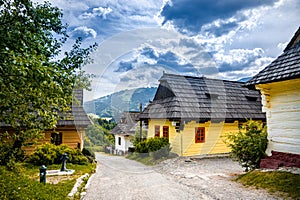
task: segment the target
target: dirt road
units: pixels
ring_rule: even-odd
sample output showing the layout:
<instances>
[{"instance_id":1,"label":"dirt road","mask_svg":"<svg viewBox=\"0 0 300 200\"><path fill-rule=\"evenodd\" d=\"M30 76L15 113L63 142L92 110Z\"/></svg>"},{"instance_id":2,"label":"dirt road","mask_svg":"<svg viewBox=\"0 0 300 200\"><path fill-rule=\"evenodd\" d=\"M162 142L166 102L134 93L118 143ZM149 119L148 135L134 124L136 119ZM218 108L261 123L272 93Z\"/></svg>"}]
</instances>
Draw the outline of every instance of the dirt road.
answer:
<instances>
[{"instance_id":1,"label":"dirt road","mask_svg":"<svg viewBox=\"0 0 300 200\"><path fill-rule=\"evenodd\" d=\"M242 173L242 169L235 163L228 159L211 159L199 161L188 161L183 158L177 158L166 161L157 166L153 167L145 166L137 162L133 161L117 156L110 156L103 154L97 154L96 158L98 162L97 173L94 174L89 181L86 195L84 197L85 200L96 200L100 199L107 200L114 199L127 200L132 199L142 200L146 199L156 200L169 199L167 200L188 199L277 199L264 192L252 189L248 189L238 184L231 181L233 172Z\"/></svg>"}]
</instances>

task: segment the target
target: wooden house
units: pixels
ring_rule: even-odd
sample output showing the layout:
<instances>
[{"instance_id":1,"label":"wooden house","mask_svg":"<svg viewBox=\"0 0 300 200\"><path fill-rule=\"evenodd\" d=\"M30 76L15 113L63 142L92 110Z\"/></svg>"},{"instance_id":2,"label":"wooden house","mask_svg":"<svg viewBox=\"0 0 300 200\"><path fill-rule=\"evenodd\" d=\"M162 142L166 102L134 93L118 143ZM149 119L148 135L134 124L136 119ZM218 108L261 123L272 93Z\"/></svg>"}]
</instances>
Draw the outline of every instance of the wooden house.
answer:
<instances>
[{"instance_id":1,"label":"wooden house","mask_svg":"<svg viewBox=\"0 0 300 200\"><path fill-rule=\"evenodd\" d=\"M148 125L148 137L168 137L172 147L172 151L181 156L189 156L205 154L218 154L230 152L230 149L225 145L223 136L227 133L232 132L237 132L240 125L248 119L265 121L265 115L261 110L261 103L259 91L250 89L243 87L244 83L231 81L212 79L201 77L184 76L164 73L160 80L160 83L153 101L145 109L140 116L140 119Z\"/></svg>"},{"instance_id":2,"label":"wooden house","mask_svg":"<svg viewBox=\"0 0 300 200\"><path fill-rule=\"evenodd\" d=\"M82 106L83 100L83 90L81 89L79 90L74 90L73 95L77 98L74 98L74 102L71 107L71 110L62 116L64 120L59 120L56 126L56 130L46 130L44 138L39 140L37 144L29 146L23 147L27 155L34 151L34 148L38 145L45 143L52 143L56 145L65 144L72 148L77 148L82 150L84 141L84 132L88 125L93 124L85 112ZM10 132L12 131L9 125L1 125L1 131L6 131Z\"/></svg>"},{"instance_id":3,"label":"wooden house","mask_svg":"<svg viewBox=\"0 0 300 200\"><path fill-rule=\"evenodd\" d=\"M136 129L139 112L127 111L128 112L123 112L123 113L120 120L117 125L111 131L111 132L115 137L115 153L119 155L123 155L127 153L128 152L128 148L133 147L131 140L134 134Z\"/></svg>"},{"instance_id":4,"label":"wooden house","mask_svg":"<svg viewBox=\"0 0 300 200\"><path fill-rule=\"evenodd\" d=\"M250 80L246 83L249 87L254 86L261 91L262 99L263 111L266 112L268 131L268 146L266 152L269 157L261 161L261 168L276 168L281 166L296 167L300 167L300 27L281 55Z\"/></svg>"}]
</instances>

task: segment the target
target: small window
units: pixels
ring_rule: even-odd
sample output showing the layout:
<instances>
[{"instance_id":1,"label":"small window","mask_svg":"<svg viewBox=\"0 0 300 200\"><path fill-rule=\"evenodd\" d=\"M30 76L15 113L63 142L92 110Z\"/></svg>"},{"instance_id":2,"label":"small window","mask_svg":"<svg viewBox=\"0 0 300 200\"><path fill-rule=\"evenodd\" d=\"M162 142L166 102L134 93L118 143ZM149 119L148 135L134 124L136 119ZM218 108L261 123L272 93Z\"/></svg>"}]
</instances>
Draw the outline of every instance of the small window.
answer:
<instances>
[{"instance_id":1,"label":"small window","mask_svg":"<svg viewBox=\"0 0 300 200\"><path fill-rule=\"evenodd\" d=\"M169 138L169 127L167 126L163 126L163 137L165 138Z\"/></svg>"},{"instance_id":2,"label":"small window","mask_svg":"<svg viewBox=\"0 0 300 200\"><path fill-rule=\"evenodd\" d=\"M195 130L195 143L204 143L205 141L205 128L203 127L196 127Z\"/></svg>"},{"instance_id":3,"label":"small window","mask_svg":"<svg viewBox=\"0 0 300 200\"><path fill-rule=\"evenodd\" d=\"M118 145L121 145L121 137L118 137Z\"/></svg>"},{"instance_id":4,"label":"small window","mask_svg":"<svg viewBox=\"0 0 300 200\"><path fill-rule=\"evenodd\" d=\"M155 135L153 136L157 137L160 137L160 126L155 126Z\"/></svg>"},{"instance_id":5,"label":"small window","mask_svg":"<svg viewBox=\"0 0 300 200\"><path fill-rule=\"evenodd\" d=\"M52 134L51 132L51 143L57 145L63 144L62 143L62 133L61 132L57 133L53 132Z\"/></svg>"}]
</instances>

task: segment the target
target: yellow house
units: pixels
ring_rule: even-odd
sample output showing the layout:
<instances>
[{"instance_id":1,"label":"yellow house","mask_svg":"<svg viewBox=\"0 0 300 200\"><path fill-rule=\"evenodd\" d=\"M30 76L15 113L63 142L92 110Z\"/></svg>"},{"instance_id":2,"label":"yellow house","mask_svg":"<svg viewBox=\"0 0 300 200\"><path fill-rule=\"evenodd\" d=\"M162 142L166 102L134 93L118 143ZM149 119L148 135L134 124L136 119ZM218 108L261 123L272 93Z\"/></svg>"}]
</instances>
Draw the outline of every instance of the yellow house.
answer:
<instances>
[{"instance_id":1,"label":"yellow house","mask_svg":"<svg viewBox=\"0 0 300 200\"><path fill-rule=\"evenodd\" d=\"M243 87L243 83L239 82L211 79L200 77L184 76L164 73L160 80L160 84L155 95L153 102L150 103L140 115L140 119L147 125L148 131L148 137L168 137L173 152L181 156L189 156L205 154L218 154L230 152L230 149L223 143L223 137L226 133L238 131L239 125L249 119L265 121L265 115L261 110L261 101L259 91L253 90Z\"/></svg>"},{"instance_id":2,"label":"yellow house","mask_svg":"<svg viewBox=\"0 0 300 200\"><path fill-rule=\"evenodd\" d=\"M77 148L82 150L83 146L84 136L84 132L88 125L93 124L85 112L82 106L83 100L83 90L81 89L79 90L73 90L73 94L76 98L73 103L69 112L65 115L63 120L59 120L56 126L56 130L46 130L44 138L39 140L37 144L29 146L23 147L27 155L34 151L35 146L45 143L52 143L56 145L65 144L72 148ZM13 132L13 129L8 125L2 124L0 131L2 132L6 131Z\"/></svg>"},{"instance_id":3,"label":"yellow house","mask_svg":"<svg viewBox=\"0 0 300 200\"><path fill-rule=\"evenodd\" d=\"M296 167L300 167L300 28L299 28L287 46L282 54L269 65L246 83L249 87L254 86L261 91L262 99L263 111L266 112L268 131L268 146L266 152L269 157L261 161L261 168L277 168L281 166Z\"/></svg>"}]
</instances>

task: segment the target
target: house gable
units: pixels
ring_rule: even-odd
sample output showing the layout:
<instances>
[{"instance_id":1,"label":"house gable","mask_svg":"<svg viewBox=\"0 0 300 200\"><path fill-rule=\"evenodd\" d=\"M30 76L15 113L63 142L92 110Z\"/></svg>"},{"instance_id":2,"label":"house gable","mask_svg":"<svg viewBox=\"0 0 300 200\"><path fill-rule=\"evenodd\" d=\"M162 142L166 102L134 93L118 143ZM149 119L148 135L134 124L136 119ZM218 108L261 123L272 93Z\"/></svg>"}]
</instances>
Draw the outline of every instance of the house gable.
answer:
<instances>
[{"instance_id":1,"label":"house gable","mask_svg":"<svg viewBox=\"0 0 300 200\"><path fill-rule=\"evenodd\" d=\"M287 80L300 78L300 26L298 30L292 39L287 46L283 53L269 65L266 67L246 83L246 85L250 87L254 85L261 84L263 84Z\"/></svg>"},{"instance_id":2,"label":"house gable","mask_svg":"<svg viewBox=\"0 0 300 200\"><path fill-rule=\"evenodd\" d=\"M261 161L261 168L277 168L281 166L294 167L300 167L300 137L299 133L300 127L300 97L299 93L300 89L300 27L291 40L282 54L269 65L250 80L247 84L249 86L254 86L261 91L262 99L263 111L266 112L268 133L268 146L266 152L268 156Z\"/></svg>"}]
</instances>

